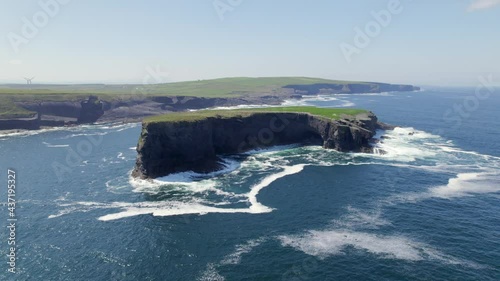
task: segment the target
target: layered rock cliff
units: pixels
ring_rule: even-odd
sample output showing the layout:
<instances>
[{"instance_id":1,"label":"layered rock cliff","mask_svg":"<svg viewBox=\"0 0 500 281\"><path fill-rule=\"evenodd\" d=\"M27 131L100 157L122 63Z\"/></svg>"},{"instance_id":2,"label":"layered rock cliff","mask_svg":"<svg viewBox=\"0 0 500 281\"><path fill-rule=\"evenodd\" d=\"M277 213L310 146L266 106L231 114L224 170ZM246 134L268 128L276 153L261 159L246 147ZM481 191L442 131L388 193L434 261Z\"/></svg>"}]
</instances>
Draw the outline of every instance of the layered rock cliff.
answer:
<instances>
[{"instance_id":1,"label":"layered rock cliff","mask_svg":"<svg viewBox=\"0 0 500 281\"><path fill-rule=\"evenodd\" d=\"M79 116L77 120L77 122L81 124L86 123L93 123L97 121L104 113L103 104L98 98L97 96L90 96L87 101L82 101L81 104L81 111Z\"/></svg>"},{"instance_id":2,"label":"layered rock cliff","mask_svg":"<svg viewBox=\"0 0 500 281\"><path fill-rule=\"evenodd\" d=\"M33 100L15 101L16 106L33 112L33 117L37 112L39 117L31 120L25 120L21 118L15 118L0 120L0 130L7 129L38 129L42 126L59 126L92 123L97 122L123 122L138 121L145 117L173 112L195 109L201 109L215 107L226 107L240 105L281 105L285 100L300 99L304 96L322 94L335 94L378 93L388 91L414 91L420 88L409 85L400 85L366 82L354 82L342 83L293 84L280 87L271 86L263 90L232 92L235 96L219 97L205 97L174 95L170 96L148 94L144 91L135 89L130 93L97 97L93 95L89 97L67 100L61 100L54 95L40 96ZM85 85L89 87L94 85Z\"/></svg>"},{"instance_id":3,"label":"layered rock cliff","mask_svg":"<svg viewBox=\"0 0 500 281\"><path fill-rule=\"evenodd\" d=\"M94 123L102 117L105 111L103 102L96 96L91 95L87 98L79 101L44 101L20 102L16 104L30 111L36 112L33 118L21 118L5 120L0 120L0 130L13 129L39 129L43 126L52 127L81 124L87 124Z\"/></svg>"},{"instance_id":4,"label":"layered rock cliff","mask_svg":"<svg viewBox=\"0 0 500 281\"><path fill-rule=\"evenodd\" d=\"M39 129L41 124L40 119L40 114L36 113L33 117L26 118L6 119L0 119L0 130L6 130L21 129L32 130Z\"/></svg>"},{"instance_id":5,"label":"layered rock cliff","mask_svg":"<svg viewBox=\"0 0 500 281\"><path fill-rule=\"evenodd\" d=\"M284 145L298 143L311 143L321 145L327 149L334 149L340 151L372 151L369 142L374 135L378 125L376 116L370 112L337 120L305 113L267 113L263 112L231 117L215 116L193 121L144 122L137 149L138 155L133 176L143 178L155 178L178 172L193 171L202 173L215 171L222 168L219 155L240 153L254 149L278 145Z\"/></svg>"}]
</instances>

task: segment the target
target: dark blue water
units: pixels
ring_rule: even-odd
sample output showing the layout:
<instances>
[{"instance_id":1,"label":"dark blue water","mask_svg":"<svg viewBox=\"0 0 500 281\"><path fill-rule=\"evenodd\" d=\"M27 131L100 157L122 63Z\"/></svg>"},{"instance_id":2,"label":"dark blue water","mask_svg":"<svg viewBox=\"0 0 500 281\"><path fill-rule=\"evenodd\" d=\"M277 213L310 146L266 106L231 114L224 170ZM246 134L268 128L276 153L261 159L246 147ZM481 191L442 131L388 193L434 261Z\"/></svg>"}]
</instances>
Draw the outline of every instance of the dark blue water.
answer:
<instances>
[{"instance_id":1,"label":"dark blue water","mask_svg":"<svg viewBox=\"0 0 500 281\"><path fill-rule=\"evenodd\" d=\"M392 132L379 133L389 136L376 148L386 151L385 155L345 154L314 147L282 147L228 158L227 172L203 178L189 172L152 182L132 180L128 177L136 159L135 147L141 127L137 124L90 126L4 137L0 137L1 196L6 199L7 167L17 171L17 274L7 272L8 230L2 230L0 252L4 258L0 280L500 280L500 95L476 96L474 89L432 89L421 92L327 97L318 97L301 103L323 106L346 106L371 109L382 121L402 126ZM7 207L2 205L1 220L7 226Z\"/></svg>"}]
</instances>

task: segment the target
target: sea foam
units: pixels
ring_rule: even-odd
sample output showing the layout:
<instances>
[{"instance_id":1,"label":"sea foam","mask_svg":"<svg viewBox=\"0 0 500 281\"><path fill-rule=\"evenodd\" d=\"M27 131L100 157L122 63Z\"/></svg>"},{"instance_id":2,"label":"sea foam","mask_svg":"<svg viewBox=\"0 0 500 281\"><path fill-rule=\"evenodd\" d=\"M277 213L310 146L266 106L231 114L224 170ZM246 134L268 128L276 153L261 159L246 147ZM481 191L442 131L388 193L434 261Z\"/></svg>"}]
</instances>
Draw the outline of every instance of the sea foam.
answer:
<instances>
[{"instance_id":1,"label":"sea foam","mask_svg":"<svg viewBox=\"0 0 500 281\"><path fill-rule=\"evenodd\" d=\"M458 259L440 252L427 245L402 236L394 235L380 235L364 232L339 229L318 231L313 230L301 235L285 235L278 237L284 247L291 247L304 253L322 259L332 256L346 254L347 247L352 247L360 251L378 256L380 258L412 261L433 260L449 264L459 264L472 267L478 267L476 264Z\"/></svg>"}]
</instances>

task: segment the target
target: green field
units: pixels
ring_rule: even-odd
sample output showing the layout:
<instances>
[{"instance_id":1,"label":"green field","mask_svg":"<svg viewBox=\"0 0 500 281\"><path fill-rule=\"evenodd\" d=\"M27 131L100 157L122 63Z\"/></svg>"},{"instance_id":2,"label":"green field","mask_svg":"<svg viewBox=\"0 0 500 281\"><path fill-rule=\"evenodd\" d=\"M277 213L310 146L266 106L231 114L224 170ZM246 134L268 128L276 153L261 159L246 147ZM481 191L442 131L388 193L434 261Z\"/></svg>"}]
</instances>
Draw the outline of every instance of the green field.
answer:
<instances>
[{"instance_id":1,"label":"green field","mask_svg":"<svg viewBox=\"0 0 500 281\"><path fill-rule=\"evenodd\" d=\"M115 100L124 100L146 96L188 96L213 98L218 97L236 97L255 94L279 94L283 87L289 85L308 85L322 83L345 85L353 83L360 84L370 84L372 83L360 82L341 81L303 77L273 77L253 78L241 77L239 78L226 78L161 84L145 85L105 85L101 84L73 85L0 85L0 118L28 117L34 113L15 106L14 102L31 101L71 101L80 100L91 95L97 95L102 100L110 101Z\"/></svg>"},{"instance_id":2,"label":"green field","mask_svg":"<svg viewBox=\"0 0 500 281\"><path fill-rule=\"evenodd\" d=\"M344 116L353 116L364 113L367 113L368 111L360 109L332 108L321 108L310 106L299 106L295 107L281 107L259 108L246 109L228 110L208 110L185 112L181 112L168 114L146 118L143 122L148 123L171 122L199 121L211 117L229 118L239 116L249 116L256 113L272 113L276 112L303 113L308 113L312 115L324 117L336 120L340 119Z\"/></svg>"},{"instance_id":3,"label":"green field","mask_svg":"<svg viewBox=\"0 0 500 281\"><path fill-rule=\"evenodd\" d=\"M231 97L260 92L266 93L270 93L288 85L308 85L321 83L338 84L342 85L351 83L362 84L372 84L364 82L341 81L315 78L299 77L264 77L260 78L236 77L234 78L224 78L208 80L204 80L146 85L136 85L132 84L124 85L35 85L28 86L24 85L11 86L7 85L0 85L0 95L39 96L50 96L53 98L60 96L67 98L89 94L111 96L124 96L140 94L167 96L185 96L208 97Z\"/></svg>"},{"instance_id":4,"label":"green field","mask_svg":"<svg viewBox=\"0 0 500 281\"><path fill-rule=\"evenodd\" d=\"M13 103L11 99L2 97L0 97L0 118L6 119L13 118L26 118L34 116L35 112L32 112L23 108L17 106Z\"/></svg>"}]
</instances>

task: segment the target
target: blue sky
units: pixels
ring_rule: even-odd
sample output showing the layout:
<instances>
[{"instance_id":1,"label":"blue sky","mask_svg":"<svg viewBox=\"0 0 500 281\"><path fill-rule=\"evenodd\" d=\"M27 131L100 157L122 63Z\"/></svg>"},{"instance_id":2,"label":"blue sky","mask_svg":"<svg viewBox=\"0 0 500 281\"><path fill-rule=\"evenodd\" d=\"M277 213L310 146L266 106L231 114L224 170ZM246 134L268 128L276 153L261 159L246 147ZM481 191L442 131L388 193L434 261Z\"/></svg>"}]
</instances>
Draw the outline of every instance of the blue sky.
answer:
<instances>
[{"instance_id":1,"label":"blue sky","mask_svg":"<svg viewBox=\"0 0 500 281\"><path fill-rule=\"evenodd\" d=\"M0 83L15 82L23 83L22 76L36 76L37 83L142 83L152 68L162 73L158 82L178 81L240 76L301 76L425 85L478 85L478 76L492 75L497 85L500 79L500 0L400 0L397 12L387 6L396 4L397 0L314 1L300 0L174 0L168 1L132 0L40 0L34 1L0 0ZM356 27L369 38L368 44L356 45ZM390 20L377 21L372 12L390 16ZM341 46L350 46L350 50L357 49L347 59ZM36 32L22 33L30 23L36 28ZM43 8L44 3L52 4L48 10ZM372 27L370 36L366 33L367 27Z\"/></svg>"}]
</instances>

